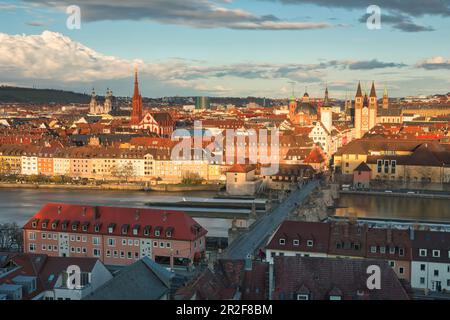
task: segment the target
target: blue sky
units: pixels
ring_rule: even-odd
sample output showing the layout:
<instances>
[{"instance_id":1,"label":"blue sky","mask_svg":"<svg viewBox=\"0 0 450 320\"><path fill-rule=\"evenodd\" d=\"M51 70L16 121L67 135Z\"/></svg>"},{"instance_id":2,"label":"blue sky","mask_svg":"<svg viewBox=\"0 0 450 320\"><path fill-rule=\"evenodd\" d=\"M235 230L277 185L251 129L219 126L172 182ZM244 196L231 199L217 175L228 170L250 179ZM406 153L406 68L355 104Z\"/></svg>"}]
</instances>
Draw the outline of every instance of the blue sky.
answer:
<instances>
[{"instance_id":1,"label":"blue sky","mask_svg":"<svg viewBox=\"0 0 450 320\"><path fill-rule=\"evenodd\" d=\"M353 96L358 80L368 83L375 79L380 95L385 84L393 96L439 93L450 92L450 41L450 1L432 0L405 0L409 5L392 6L387 0L381 0L381 30L368 30L362 19L368 6L354 0L304 0L153 0L108 1L98 0L51 1L43 0L11 1L0 0L0 32L5 40L0 42L0 83L69 89L88 93L93 85L101 95L108 85L116 94L127 95L131 94L131 78L134 65L138 65L141 75L141 86L144 95L154 97L173 95L207 95L284 97L290 95L290 82L294 80L297 95L302 95L305 87L314 96L321 95L327 82L332 96L343 98L347 92ZM80 30L67 30L65 7L70 4L80 5L82 25ZM444 8L433 7L433 1Z\"/></svg>"}]
</instances>

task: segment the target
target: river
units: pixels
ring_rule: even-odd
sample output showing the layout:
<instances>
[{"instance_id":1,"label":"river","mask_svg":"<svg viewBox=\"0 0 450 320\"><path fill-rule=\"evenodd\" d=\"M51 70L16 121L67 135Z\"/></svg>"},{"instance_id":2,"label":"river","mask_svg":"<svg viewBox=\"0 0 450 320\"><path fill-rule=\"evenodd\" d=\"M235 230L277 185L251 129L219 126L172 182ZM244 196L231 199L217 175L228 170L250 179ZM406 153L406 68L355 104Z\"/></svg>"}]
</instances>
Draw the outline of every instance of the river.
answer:
<instances>
[{"instance_id":1,"label":"river","mask_svg":"<svg viewBox=\"0 0 450 320\"><path fill-rule=\"evenodd\" d=\"M217 192L209 191L177 192L166 193L159 192L121 191L91 190L36 189L0 189L0 223L13 222L22 225L45 204L49 202L55 202L79 204L132 207L145 207L145 203L151 201L182 201L184 197L187 200L196 200L199 198L212 198ZM209 236L227 238L232 219L228 219L203 217L193 218L200 224L207 229Z\"/></svg>"},{"instance_id":2,"label":"river","mask_svg":"<svg viewBox=\"0 0 450 320\"><path fill-rule=\"evenodd\" d=\"M351 215L359 217L378 218L409 219L417 220L440 221L450 222L450 200L403 197L397 197L373 195L365 195L341 194L340 198L338 202L338 206L343 208L336 209L336 215L340 216Z\"/></svg>"}]
</instances>

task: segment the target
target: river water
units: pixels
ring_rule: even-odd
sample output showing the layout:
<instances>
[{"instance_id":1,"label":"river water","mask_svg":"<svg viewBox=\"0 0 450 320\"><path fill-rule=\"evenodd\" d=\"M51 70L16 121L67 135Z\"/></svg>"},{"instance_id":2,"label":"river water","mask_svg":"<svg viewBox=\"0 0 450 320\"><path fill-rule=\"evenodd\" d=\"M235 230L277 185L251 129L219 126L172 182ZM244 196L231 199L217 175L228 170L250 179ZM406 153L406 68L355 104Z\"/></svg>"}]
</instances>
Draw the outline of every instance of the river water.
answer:
<instances>
[{"instance_id":1,"label":"river water","mask_svg":"<svg viewBox=\"0 0 450 320\"><path fill-rule=\"evenodd\" d=\"M359 217L380 218L407 219L450 222L450 200L417 198L367 195L362 195L344 194L340 196L338 204L341 208L336 209L336 215L340 216L351 215Z\"/></svg>"},{"instance_id":2,"label":"river water","mask_svg":"<svg viewBox=\"0 0 450 320\"><path fill-rule=\"evenodd\" d=\"M22 225L45 204L49 202L53 202L94 205L133 207L146 207L145 203L151 201L169 201L173 202L185 200L195 200L199 198L213 198L217 193L212 191L174 192L168 193L158 192L120 191L94 190L78 190L16 189L0 189L0 223L13 222ZM203 217L193 218L200 224L207 229L209 236L227 238L232 219L228 219Z\"/></svg>"}]
</instances>

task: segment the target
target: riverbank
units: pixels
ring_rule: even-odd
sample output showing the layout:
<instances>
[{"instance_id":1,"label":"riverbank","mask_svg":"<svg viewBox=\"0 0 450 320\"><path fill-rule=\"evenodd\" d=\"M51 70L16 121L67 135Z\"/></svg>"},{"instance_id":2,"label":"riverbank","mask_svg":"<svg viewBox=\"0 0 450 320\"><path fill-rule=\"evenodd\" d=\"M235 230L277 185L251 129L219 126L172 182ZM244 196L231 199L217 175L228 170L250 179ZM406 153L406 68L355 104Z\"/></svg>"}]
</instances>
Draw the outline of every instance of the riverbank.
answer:
<instances>
[{"instance_id":1,"label":"riverbank","mask_svg":"<svg viewBox=\"0 0 450 320\"><path fill-rule=\"evenodd\" d=\"M0 188L11 189L51 189L74 190L111 190L134 191L145 191L168 192L176 192L199 191L220 191L221 185L172 185L162 185L146 186L130 184L113 184L91 185L60 184L44 184L22 183L0 183Z\"/></svg>"},{"instance_id":2,"label":"riverbank","mask_svg":"<svg viewBox=\"0 0 450 320\"><path fill-rule=\"evenodd\" d=\"M349 190L340 190L338 194L348 194L363 195L376 196L397 197L414 198L433 199L437 199L450 200L450 194L445 193L413 192L412 191L406 192L402 192L388 191L390 192L382 191L371 191Z\"/></svg>"}]
</instances>

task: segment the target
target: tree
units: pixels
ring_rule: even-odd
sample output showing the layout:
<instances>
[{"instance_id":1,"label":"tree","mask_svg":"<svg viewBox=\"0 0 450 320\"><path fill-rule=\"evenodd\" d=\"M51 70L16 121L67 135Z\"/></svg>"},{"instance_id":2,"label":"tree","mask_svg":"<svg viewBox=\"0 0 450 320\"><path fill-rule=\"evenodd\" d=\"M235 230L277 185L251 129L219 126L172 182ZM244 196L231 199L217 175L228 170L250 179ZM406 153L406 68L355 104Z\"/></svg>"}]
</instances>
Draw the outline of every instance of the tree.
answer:
<instances>
[{"instance_id":1,"label":"tree","mask_svg":"<svg viewBox=\"0 0 450 320\"><path fill-rule=\"evenodd\" d=\"M198 173L189 171L187 171L183 174L182 183L188 185L193 185L200 184L204 181L203 180Z\"/></svg>"},{"instance_id":2,"label":"tree","mask_svg":"<svg viewBox=\"0 0 450 320\"><path fill-rule=\"evenodd\" d=\"M23 251L23 240L22 231L20 227L15 223L7 223L3 224L0 224L0 251Z\"/></svg>"}]
</instances>

